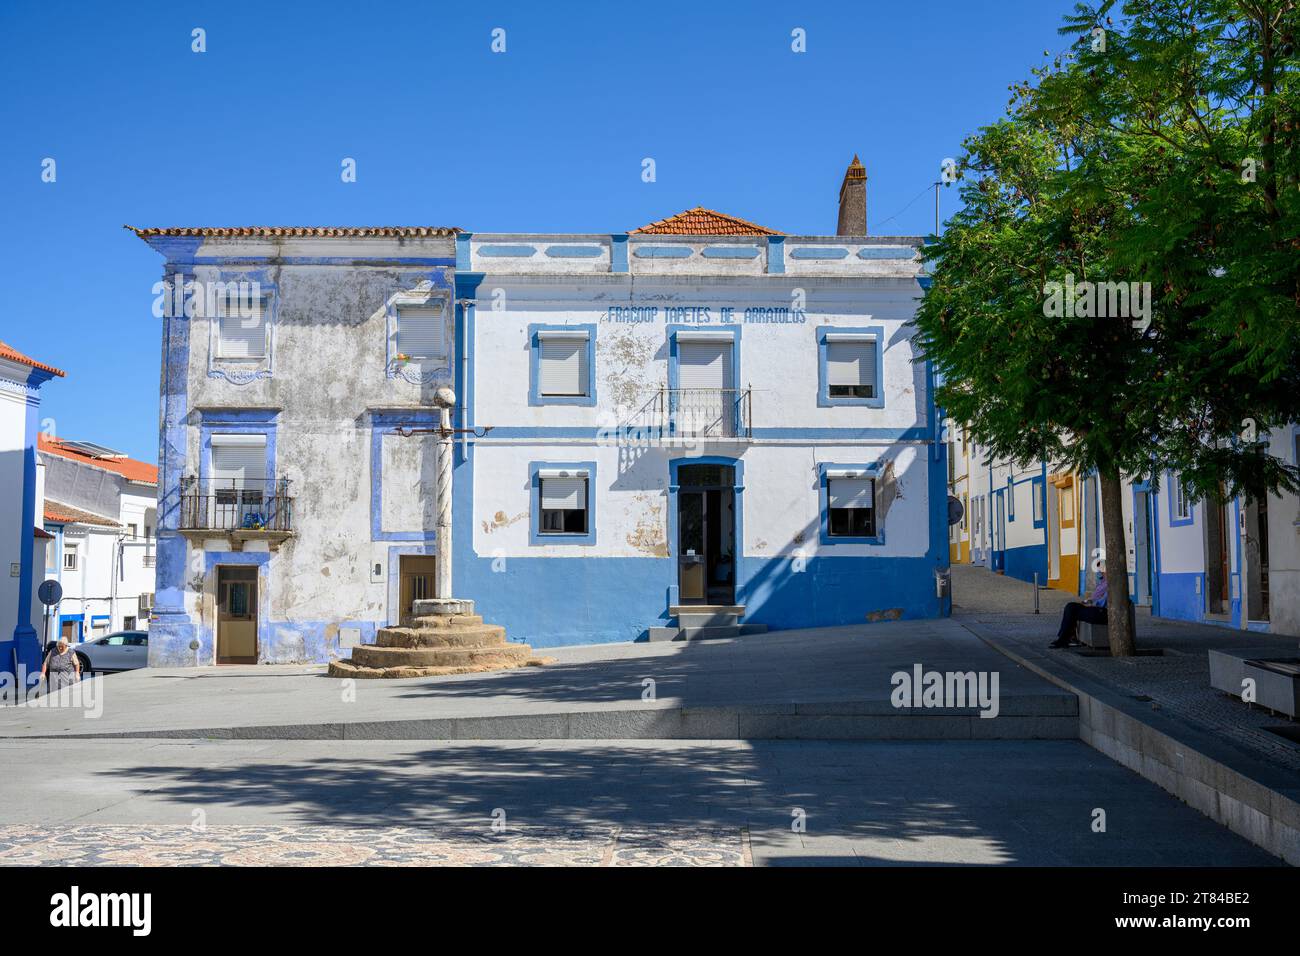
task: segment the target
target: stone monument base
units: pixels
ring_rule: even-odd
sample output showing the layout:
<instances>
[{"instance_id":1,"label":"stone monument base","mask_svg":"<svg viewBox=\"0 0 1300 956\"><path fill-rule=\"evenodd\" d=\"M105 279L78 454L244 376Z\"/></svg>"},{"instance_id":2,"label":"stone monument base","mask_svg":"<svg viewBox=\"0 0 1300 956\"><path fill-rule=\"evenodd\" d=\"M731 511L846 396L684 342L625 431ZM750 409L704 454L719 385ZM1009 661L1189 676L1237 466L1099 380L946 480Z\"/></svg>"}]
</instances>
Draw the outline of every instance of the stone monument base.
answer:
<instances>
[{"instance_id":1,"label":"stone monument base","mask_svg":"<svg viewBox=\"0 0 1300 956\"><path fill-rule=\"evenodd\" d=\"M551 663L551 658L536 657L528 645L507 643L505 628L484 624L481 616L474 613L474 601L451 598L414 601L413 614L399 626L378 629L376 644L354 646L351 659L330 662L328 676L343 678L410 678L475 673Z\"/></svg>"}]
</instances>

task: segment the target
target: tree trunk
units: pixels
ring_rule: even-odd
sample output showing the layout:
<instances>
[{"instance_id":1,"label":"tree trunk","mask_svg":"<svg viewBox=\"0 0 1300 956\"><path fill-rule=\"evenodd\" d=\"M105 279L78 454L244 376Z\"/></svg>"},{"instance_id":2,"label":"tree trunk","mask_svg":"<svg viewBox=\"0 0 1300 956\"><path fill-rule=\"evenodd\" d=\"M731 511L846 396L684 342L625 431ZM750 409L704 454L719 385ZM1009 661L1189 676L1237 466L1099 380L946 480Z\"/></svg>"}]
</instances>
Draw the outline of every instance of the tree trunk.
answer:
<instances>
[{"instance_id":1,"label":"tree trunk","mask_svg":"<svg viewBox=\"0 0 1300 956\"><path fill-rule=\"evenodd\" d=\"M1099 474L1102 513L1105 543L1105 571L1108 587L1107 605L1108 611L1108 637L1112 657L1133 656L1137 650L1129 610L1130 600L1128 578L1127 552L1122 504L1122 484L1118 471L1108 474Z\"/></svg>"}]
</instances>

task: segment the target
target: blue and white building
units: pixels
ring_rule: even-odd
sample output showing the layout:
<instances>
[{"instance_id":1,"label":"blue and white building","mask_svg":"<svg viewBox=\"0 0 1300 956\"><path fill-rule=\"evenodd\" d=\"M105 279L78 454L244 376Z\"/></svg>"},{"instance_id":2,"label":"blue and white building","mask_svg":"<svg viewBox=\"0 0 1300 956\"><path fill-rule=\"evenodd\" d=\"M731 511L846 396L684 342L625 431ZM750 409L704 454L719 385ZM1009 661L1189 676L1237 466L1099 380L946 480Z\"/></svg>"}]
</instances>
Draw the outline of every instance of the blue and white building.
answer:
<instances>
[{"instance_id":1,"label":"blue and white building","mask_svg":"<svg viewBox=\"0 0 1300 956\"><path fill-rule=\"evenodd\" d=\"M26 355L0 341L0 489L0 561L5 569L0 579L0 674L24 673L29 679L39 672L41 652L40 637L42 606L37 597L50 536L41 528L44 505L44 474L38 462L37 448L41 425L40 406L41 387L65 373Z\"/></svg>"},{"instance_id":2,"label":"blue and white building","mask_svg":"<svg viewBox=\"0 0 1300 956\"><path fill-rule=\"evenodd\" d=\"M164 259L165 335L156 590L150 645L154 666L235 661L327 661L409 612L411 601L434 595L437 561L451 559L454 596L475 600L486 619L535 646L672 637L683 614L702 613L774 630L945 614L935 577L948 566L945 471L928 365L916 360L910 323L921 292L920 238L861 235L791 236L698 208L629 233L583 235L479 234L436 228L136 230ZM435 390L446 385L456 393L452 534L445 542L436 536ZM217 285L251 289L251 306L171 308Z\"/></svg>"}]
</instances>

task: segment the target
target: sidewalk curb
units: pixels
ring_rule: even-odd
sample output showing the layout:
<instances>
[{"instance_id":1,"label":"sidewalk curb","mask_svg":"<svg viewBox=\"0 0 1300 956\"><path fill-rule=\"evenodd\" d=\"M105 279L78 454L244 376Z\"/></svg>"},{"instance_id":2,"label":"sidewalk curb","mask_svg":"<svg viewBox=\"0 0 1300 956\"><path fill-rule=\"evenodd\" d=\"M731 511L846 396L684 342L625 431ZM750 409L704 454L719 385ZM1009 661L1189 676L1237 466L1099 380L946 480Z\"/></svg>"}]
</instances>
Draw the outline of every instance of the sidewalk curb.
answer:
<instances>
[{"instance_id":1,"label":"sidewalk curb","mask_svg":"<svg viewBox=\"0 0 1300 956\"><path fill-rule=\"evenodd\" d=\"M1155 712L1092 678L1077 674L1063 675L1041 659L1026 656L1010 648L983 626L962 622L962 626L981 641L1054 685L1077 695L1079 702L1079 739L1263 849L1294 865L1300 865L1300 781L1292 774L1235 750L1212 736Z\"/></svg>"}]
</instances>

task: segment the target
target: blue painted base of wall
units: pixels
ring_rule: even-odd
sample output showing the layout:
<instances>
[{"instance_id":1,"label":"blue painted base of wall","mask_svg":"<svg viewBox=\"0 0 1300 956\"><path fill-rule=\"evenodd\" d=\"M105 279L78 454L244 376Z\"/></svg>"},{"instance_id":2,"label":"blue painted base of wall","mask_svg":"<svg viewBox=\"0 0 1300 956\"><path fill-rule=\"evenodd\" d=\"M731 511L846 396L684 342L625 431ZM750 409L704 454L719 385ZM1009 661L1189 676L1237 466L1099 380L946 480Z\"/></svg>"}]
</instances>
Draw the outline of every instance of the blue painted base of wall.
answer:
<instances>
[{"instance_id":1,"label":"blue painted base of wall","mask_svg":"<svg viewBox=\"0 0 1300 956\"><path fill-rule=\"evenodd\" d=\"M1201 622L1205 616L1204 575L1198 572L1189 573L1161 573L1158 577L1157 588L1154 599L1153 615L1163 618Z\"/></svg>"},{"instance_id":2,"label":"blue painted base of wall","mask_svg":"<svg viewBox=\"0 0 1300 956\"><path fill-rule=\"evenodd\" d=\"M1004 571L1006 575L1032 583L1037 572L1040 584L1046 585L1048 577L1048 553L1046 544L1040 544L1011 549L1004 552Z\"/></svg>"},{"instance_id":3,"label":"blue painted base of wall","mask_svg":"<svg viewBox=\"0 0 1300 956\"><path fill-rule=\"evenodd\" d=\"M474 600L486 622L506 626L509 638L539 647L640 640L648 627L668 624L669 590L677 584L673 559L509 558L502 573L493 573L490 558L457 563L461 595ZM746 556L736 602L746 606L745 623L766 625L773 630L861 624L876 619L913 619L940 616L943 612L935 593L933 561L922 558L809 558L801 571L794 572L789 557L764 561Z\"/></svg>"}]
</instances>

